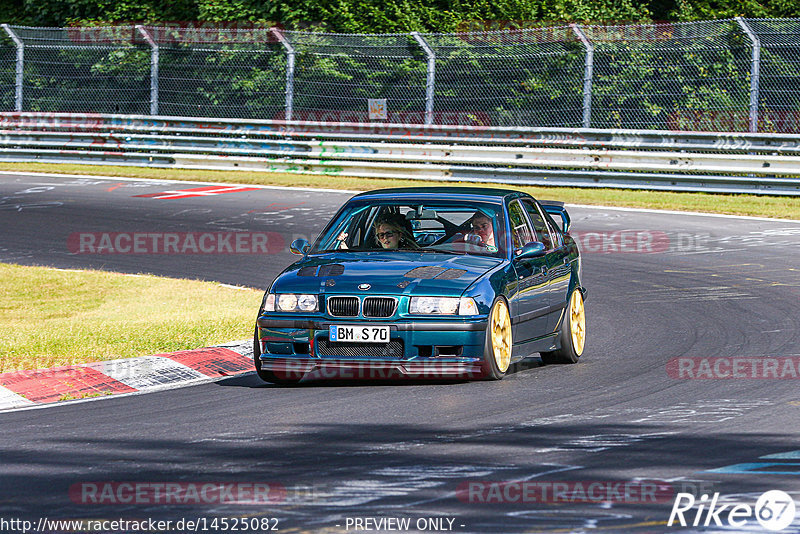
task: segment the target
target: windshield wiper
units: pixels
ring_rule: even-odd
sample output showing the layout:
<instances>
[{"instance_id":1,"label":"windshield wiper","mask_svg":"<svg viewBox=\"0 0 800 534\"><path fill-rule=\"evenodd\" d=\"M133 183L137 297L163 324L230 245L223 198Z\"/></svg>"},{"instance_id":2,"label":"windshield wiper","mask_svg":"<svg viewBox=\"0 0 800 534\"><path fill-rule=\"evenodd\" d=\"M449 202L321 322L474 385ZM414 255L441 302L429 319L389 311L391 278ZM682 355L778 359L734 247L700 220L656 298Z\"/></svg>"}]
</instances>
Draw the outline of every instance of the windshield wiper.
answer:
<instances>
[{"instance_id":1,"label":"windshield wiper","mask_svg":"<svg viewBox=\"0 0 800 534\"><path fill-rule=\"evenodd\" d=\"M465 255L464 253L451 250L441 249L424 248L420 248L413 251L419 252L434 253L442 253L454 255Z\"/></svg>"}]
</instances>

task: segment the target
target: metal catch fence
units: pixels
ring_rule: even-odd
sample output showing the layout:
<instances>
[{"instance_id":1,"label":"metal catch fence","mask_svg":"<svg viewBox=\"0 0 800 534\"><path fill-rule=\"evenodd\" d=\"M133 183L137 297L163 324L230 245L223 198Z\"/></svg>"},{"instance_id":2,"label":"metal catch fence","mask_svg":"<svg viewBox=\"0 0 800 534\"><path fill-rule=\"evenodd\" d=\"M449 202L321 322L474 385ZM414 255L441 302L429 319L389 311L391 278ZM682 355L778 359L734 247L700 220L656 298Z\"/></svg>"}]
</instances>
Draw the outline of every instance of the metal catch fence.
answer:
<instances>
[{"instance_id":1,"label":"metal catch fence","mask_svg":"<svg viewBox=\"0 0 800 534\"><path fill-rule=\"evenodd\" d=\"M330 122L376 122L508 127L619 128L687 131L800 132L800 19L736 19L703 22L614 26L564 26L447 34L428 33L353 35L284 30L270 27L178 26L117 26L38 28L4 25L0 35L0 111L108 113Z\"/></svg>"},{"instance_id":2,"label":"metal catch fence","mask_svg":"<svg viewBox=\"0 0 800 534\"><path fill-rule=\"evenodd\" d=\"M691 132L679 133L673 131L454 126L409 124L349 123L86 114L9 112L0 114L0 161L25 161L297 173L324 176L344 176L544 185L764 194L800 196L800 134Z\"/></svg>"}]
</instances>

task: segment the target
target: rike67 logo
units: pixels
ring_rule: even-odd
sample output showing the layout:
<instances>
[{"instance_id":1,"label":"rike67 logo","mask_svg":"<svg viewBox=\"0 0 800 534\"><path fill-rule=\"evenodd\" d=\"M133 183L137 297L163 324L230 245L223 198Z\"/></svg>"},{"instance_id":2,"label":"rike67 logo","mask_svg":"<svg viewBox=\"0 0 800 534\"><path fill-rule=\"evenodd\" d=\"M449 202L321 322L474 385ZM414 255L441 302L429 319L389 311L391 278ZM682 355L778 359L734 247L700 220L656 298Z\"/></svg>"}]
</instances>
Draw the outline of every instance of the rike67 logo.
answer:
<instances>
[{"instance_id":1,"label":"rike67 logo","mask_svg":"<svg viewBox=\"0 0 800 534\"><path fill-rule=\"evenodd\" d=\"M715 526L719 527L728 526L740 529L754 526L751 522L753 518L765 529L772 531L780 531L791 525L795 519L796 509L795 503L791 496L785 492L778 490L771 490L762 494L757 500L754 506L748 503L737 502L719 503L720 493L714 493L710 501L707 495L702 495L698 501L691 493L677 493L667 525L672 525L703 527Z\"/></svg>"}]
</instances>

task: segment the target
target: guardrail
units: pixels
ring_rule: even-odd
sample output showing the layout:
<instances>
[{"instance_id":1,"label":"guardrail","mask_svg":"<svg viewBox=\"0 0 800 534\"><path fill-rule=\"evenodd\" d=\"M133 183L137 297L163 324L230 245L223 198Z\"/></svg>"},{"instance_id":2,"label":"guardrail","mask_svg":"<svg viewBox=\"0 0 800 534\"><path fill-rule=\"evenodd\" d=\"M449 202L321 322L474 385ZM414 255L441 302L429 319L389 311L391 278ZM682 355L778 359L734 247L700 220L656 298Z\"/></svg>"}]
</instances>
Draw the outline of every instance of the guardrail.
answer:
<instances>
[{"instance_id":1,"label":"guardrail","mask_svg":"<svg viewBox=\"0 0 800 534\"><path fill-rule=\"evenodd\" d=\"M565 186L633 188L638 189L800 195L800 134L686 132L621 130L457 126L373 123L325 123L319 122L52 113L0 113L0 161L29 161L184 168L249 170L366 177Z\"/></svg>"}]
</instances>

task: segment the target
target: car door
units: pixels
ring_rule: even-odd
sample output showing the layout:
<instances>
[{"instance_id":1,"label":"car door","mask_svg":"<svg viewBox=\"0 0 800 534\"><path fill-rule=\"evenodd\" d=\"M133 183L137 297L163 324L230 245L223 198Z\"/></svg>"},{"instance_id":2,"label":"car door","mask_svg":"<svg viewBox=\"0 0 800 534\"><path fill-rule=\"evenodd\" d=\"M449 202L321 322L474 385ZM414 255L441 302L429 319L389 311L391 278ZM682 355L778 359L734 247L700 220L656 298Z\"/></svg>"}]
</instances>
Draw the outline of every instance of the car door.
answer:
<instances>
[{"instance_id":1,"label":"car door","mask_svg":"<svg viewBox=\"0 0 800 534\"><path fill-rule=\"evenodd\" d=\"M531 257L519 257L525 244L532 242L540 241L541 237L531 224L524 208L519 199L514 199L508 204L508 209L512 240L512 262L516 275L516 289L512 302L512 312L515 317L513 332L515 343L522 343L547 334L548 319L547 314L550 306L549 281L546 255ZM540 227L545 228L544 221L539 218Z\"/></svg>"},{"instance_id":2,"label":"car door","mask_svg":"<svg viewBox=\"0 0 800 534\"><path fill-rule=\"evenodd\" d=\"M562 234L552 219L537 203L524 198L523 203L531 220L541 221L541 230L546 250L545 256L549 279L549 300L551 308L548 314L548 330L553 331L557 328L567 297L571 275L571 268L569 252Z\"/></svg>"}]
</instances>

